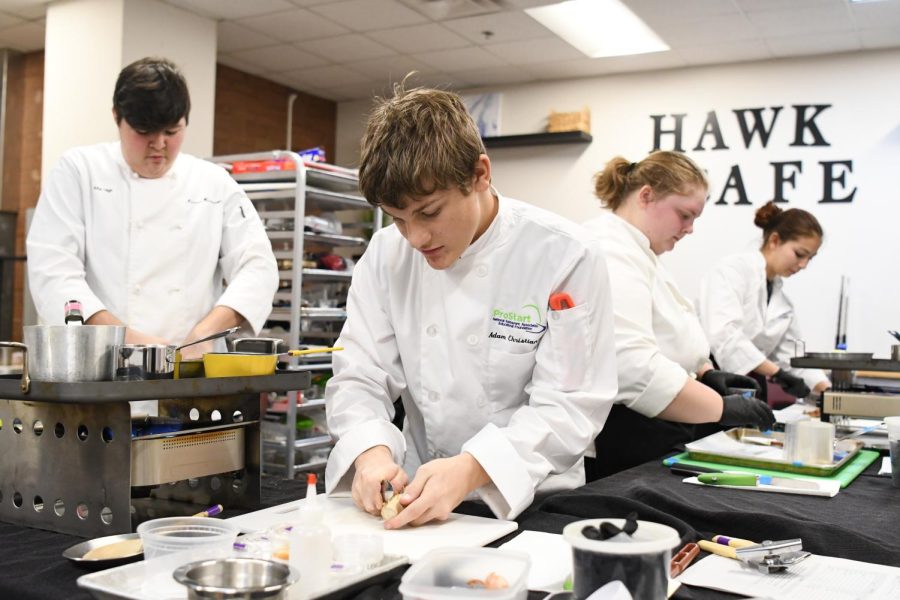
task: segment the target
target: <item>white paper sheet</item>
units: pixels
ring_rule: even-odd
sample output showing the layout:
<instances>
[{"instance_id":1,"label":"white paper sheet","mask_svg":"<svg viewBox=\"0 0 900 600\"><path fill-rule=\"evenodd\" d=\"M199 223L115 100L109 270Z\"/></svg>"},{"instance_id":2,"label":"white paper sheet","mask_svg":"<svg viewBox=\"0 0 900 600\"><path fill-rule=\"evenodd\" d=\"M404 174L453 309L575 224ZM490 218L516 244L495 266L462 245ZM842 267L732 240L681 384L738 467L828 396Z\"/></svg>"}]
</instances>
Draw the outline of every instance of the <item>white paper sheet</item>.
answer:
<instances>
[{"instance_id":1,"label":"white paper sheet","mask_svg":"<svg viewBox=\"0 0 900 600\"><path fill-rule=\"evenodd\" d=\"M783 573L775 574L763 574L739 561L714 555L710 555L694 564L681 575L680 580L684 584L776 600L855 600L894 599L900 598L900 568L830 557L814 555Z\"/></svg>"},{"instance_id":2,"label":"white paper sheet","mask_svg":"<svg viewBox=\"0 0 900 600\"><path fill-rule=\"evenodd\" d=\"M531 531L523 531L510 541L500 546L500 549L517 551L528 554L531 559L531 567L528 579L528 589L552 592L562 590L564 582L572 573L572 548L565 540L562 535Z\"/></svg>"},{"instance_id":3,"label":"white paper sheet","mask_svg":"<svg viewBox=\"0 0 900 600\"><path fill-rule=\"evenodd\" d=\"M733 489L737 490L770 493L779 493L828 497L832 497L838 494L840 490L840 482L835 480L817 480L805 479L802 481L809 481L815 484L816 488L803 488L791 487L787 485L767 485L745 486L714 484L705 484L700 482L696 476L692 476L681 480L685 483L710 487Z\"/></svg>"}]
</instances>

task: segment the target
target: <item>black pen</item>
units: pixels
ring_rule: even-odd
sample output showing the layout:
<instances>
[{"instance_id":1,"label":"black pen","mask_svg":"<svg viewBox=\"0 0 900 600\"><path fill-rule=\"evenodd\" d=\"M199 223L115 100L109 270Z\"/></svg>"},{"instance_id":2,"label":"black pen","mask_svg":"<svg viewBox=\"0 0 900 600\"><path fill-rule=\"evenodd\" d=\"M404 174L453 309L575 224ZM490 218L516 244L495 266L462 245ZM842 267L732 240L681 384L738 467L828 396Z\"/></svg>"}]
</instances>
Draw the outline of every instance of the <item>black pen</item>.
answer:
<instances>
[{"instance_id":1,"label":"black pen","mask_svg":"<svg viewBox=\"0 0 900 600\"><path fill-rule=\"evenodd\" d=\"M691 476L707 473L718 473L722 472L721 470L686 464L678 462L674 462L668 465L672 474L677 474Z\"/></svg>"}]
</instances>

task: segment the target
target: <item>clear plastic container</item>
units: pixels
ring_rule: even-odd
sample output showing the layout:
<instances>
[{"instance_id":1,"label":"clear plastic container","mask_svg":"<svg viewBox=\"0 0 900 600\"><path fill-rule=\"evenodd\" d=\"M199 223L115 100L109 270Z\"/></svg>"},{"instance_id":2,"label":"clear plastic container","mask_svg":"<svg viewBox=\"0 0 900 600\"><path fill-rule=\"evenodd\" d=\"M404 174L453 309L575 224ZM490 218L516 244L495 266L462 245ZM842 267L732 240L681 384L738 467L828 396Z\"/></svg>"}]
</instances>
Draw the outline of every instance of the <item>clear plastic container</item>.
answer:
<instances>
[{"instance_id":1,"label":"clear plastic container","mask_svg":"<svg viewBox=\"0 0 900 600\"><path fill-rule=\"evenodd\" d=\"M229 556L239 531L238 527L230 522L219 519L198 517L170 517L147 521L139 525L137 529L142 541L145 559L150 560L171 554L189 551L193 560L210 557Z\"/></svg>"},{"instance_id":2,"label":"clear plastic container","mask_svg":"<svg viewBox=\"0 0 900 600\"><path fill-rule=\"evenodd\" d=\"M526 554L489 548L442 548L428 552L403 575L399 590L405 600L480 599L505 600L524 600L528 596L527 581L531 560ZM469 582L487 579L492 573L501 576L509 585L503 589L488 589L478 586L473 588Z\"/></svg>"}]
</instances>

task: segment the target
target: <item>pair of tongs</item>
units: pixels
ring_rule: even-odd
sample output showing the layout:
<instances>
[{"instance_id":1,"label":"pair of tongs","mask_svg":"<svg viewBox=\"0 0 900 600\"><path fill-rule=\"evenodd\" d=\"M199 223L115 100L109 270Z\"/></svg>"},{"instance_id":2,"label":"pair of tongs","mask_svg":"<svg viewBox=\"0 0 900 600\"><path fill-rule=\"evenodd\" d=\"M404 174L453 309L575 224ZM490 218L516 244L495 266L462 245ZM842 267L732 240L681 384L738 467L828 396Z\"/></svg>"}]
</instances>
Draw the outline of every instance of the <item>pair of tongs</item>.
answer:
<instances>
[{"instance_id":1,"label":"pair of tongs","mask_svg":"<svg viewBox=\"0 0 900 600\"><path fill-rule=\"evenodd\" d=\"M778 573L783 571L809 557L811 554L802 550L802 540L798 538L779 541L764 541L759 544L736 549L735 553L737 559L765 574Z\"/></svg>"}]
</instances>

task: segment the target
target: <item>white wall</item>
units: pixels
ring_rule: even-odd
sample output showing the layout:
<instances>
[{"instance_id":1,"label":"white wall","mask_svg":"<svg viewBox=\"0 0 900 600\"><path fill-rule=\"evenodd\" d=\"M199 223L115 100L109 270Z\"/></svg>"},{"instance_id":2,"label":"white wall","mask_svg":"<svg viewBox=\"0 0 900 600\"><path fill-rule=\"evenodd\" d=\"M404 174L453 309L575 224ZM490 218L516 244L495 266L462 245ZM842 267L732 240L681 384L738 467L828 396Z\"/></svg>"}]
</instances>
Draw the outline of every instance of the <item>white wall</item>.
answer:
<instances>
[{"instance_id":1,"label":"white wall","mask_svg":"<svg viewBox=\"0 0 900 600\"><path fill-rule=\"evenodd\" d=\"M825 350L833 348L841 274L851 276L848 348L887 357L891 340L884 330L900 326L900 311L893 305L900 292L894 240L900 216L894 172L900 168L900 51L894 50L561 81L489 90L503 92L502 119L503 135L540 131L550 110L568 111L590 106L594 141L590 145L548 146L491 150L495 183L501 192L540 205L579 222L588 219L600 209L592 194L592 176L616 153L637 161L654 147L652 115L684 113L683 146L710 174L711 198L693 233L665 258L685 293L695 298L703 271L720 256L758 247L761 231L752 225L753 211L773 196L774 178L770 161L802 161L802 173L796 176L797 188L785 187L786 207L800 207L815 213L825 229L825 243L808 270L786 281L786 289L797 305L809 350ZM362 120L369 101L341 104L338 114L338 160L343 164L355 161ZM761 149L758 137L745 149L733 109L765 107L764 121L770 123L773 106L782 106L766 149ZM793 105L831 104L815 120L829 147L791 147L795 132ZM845 174L844 186L834 185L837 198L857 189L851 203L822 204L823 172L818 161L852 160L853 171ZM751 206L735 206L736 193L726 195L727 205L716 205L733 166L739 164ZM712 150L713 136L705 137L705 150L695 151L709 111L715 111L727 150ZM672 149L672 136L662 136L662 149ZM663 126L670 128L675 121L669 116Z\"/></svg>"}]
</instances>

